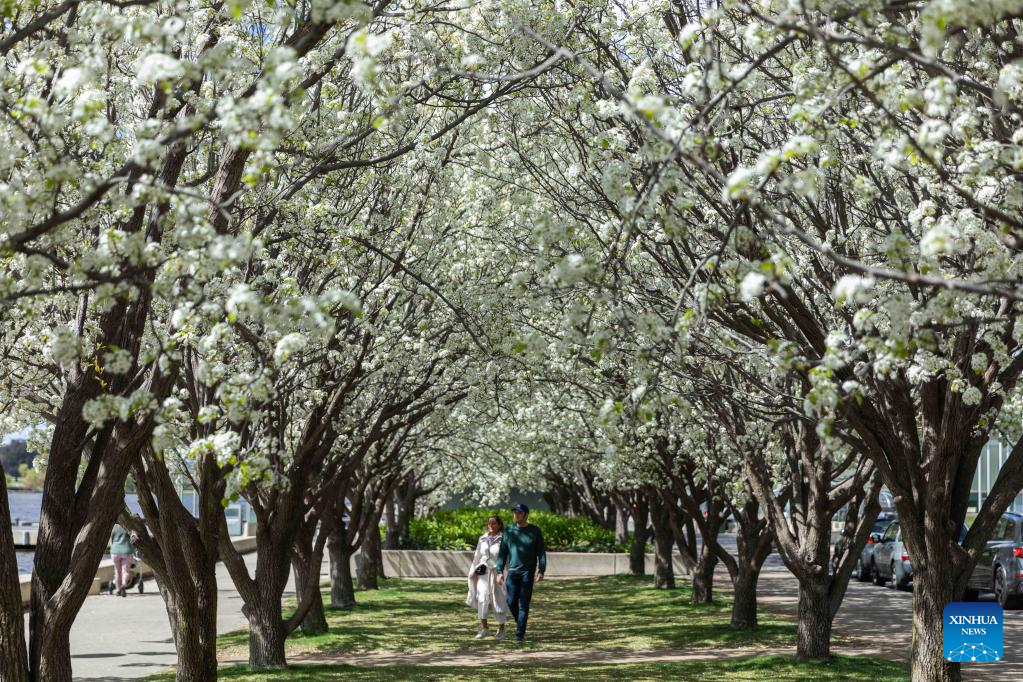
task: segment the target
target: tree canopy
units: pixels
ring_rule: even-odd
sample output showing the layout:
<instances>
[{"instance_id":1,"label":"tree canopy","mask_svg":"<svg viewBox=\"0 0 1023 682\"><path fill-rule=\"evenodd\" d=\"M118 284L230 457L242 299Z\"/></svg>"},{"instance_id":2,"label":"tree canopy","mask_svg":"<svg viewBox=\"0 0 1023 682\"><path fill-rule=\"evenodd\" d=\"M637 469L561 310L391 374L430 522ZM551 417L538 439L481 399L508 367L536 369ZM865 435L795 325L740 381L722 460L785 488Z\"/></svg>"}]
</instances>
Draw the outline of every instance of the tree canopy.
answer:
<instances>
[{"instance_id":1,"label":"tree canopy","mask_svg":"<svg viewBox=\"0 0 1023 682\"><path fill-rule=\"evenodd\" d=\"M176 600L167 606L173 623L210 608L207 595L188 592L223 557L247 604L254 666L283 665L283 638L317 607L309 600L285 622L279 604L290 564L379 550L375 529L398 501L467 491L492 500L514 485L554 486L594 516L649 503L658 544L677 542L693 565L719 555L737 586L754 582L772 537L801 586L801 613L827 615L800 631L800 654L826 656L830 623L877 509L872 502L882 482L894 495L915 571L914 677L955 680L959 669L940 657L940 609L960 594L999 516L1023 487L1023 282L1023 40L1018 2L939 0L469 2L43 0L0 3L0 302L0 425L12 432L29 426L45 482L29 647L18 633L0 633L0 663L13 679L70 679L67 632L87 592L109 528L119 516L135 529ZM262 535L260 567L252 577L224 542L223 504L247 498ZM962 545L957 542L982 447L995 437L1009 441L1012 450ZM710 538L719 513L741 523L738 559L716 544L700 556L694 533ZM847 553L831 576L828 523L845 506ZM188 480L205 502L196 520L171 509L179 480ZM131 475L147 517L131 519L118 497ZM172 555L186 541L203 560L186 566ZM202 648L181 627L175 630L179 649ZM198 680L216 661L195 653Z\"/></svg>"}]
</instances>

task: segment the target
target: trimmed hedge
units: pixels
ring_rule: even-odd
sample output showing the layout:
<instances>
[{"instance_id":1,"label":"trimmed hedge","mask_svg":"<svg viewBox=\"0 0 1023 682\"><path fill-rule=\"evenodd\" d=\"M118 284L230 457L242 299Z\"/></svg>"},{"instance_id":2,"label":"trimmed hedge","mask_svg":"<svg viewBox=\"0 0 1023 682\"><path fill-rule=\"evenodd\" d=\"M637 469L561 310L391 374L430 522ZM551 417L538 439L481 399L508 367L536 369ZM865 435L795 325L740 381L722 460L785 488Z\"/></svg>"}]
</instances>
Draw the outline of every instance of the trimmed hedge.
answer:
<instances>
[{"instance_id":1,"label":"trimmed hedge","mask_svg":"<svg viewBox=\"0 0 1023 682\"><path fill-rule=\"evenodd\" d=\"M494 512L486 509L463 508L458 510L438 511L425 518L411 520L410 525L410 544L412 549L447 550L471 550L475 548L477 540L485 531L487 518ZM584 518L571 518L537 510L529 513L529 522L539 527L543 534L548 551L605 552L625 552L627 548L614 544L614 532L601 527ZM512 512L502 510L499 515L507 526L513 523Z\"/></svg>"}]
</instances>

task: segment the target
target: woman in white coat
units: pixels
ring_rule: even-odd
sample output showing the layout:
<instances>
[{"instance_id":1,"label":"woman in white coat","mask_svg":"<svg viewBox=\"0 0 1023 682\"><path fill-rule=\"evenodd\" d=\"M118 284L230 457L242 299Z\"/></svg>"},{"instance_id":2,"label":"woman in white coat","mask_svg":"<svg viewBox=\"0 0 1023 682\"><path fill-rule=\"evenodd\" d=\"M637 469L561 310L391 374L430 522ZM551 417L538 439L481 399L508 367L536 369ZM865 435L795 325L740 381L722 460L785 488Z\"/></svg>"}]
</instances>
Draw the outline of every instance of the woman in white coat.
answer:
<instances>
[{"instance_id":1,"label":"woman in white coat","mask_svg":"<svg viewBox=\"0 0 1023 682\"><path fill-rule=\"evenodd\" d=\"M468 576L468 593L466 604L472 608L476 608L481 628L475 639L481 639L489 636L488 615L492 612L498 624L497 639L503 640L508 611L505 587L496 580L496 563L500 549L504 524L498 516L492 515L487 520L487 532L479 538Z\"/></svg>"}]
</instances>

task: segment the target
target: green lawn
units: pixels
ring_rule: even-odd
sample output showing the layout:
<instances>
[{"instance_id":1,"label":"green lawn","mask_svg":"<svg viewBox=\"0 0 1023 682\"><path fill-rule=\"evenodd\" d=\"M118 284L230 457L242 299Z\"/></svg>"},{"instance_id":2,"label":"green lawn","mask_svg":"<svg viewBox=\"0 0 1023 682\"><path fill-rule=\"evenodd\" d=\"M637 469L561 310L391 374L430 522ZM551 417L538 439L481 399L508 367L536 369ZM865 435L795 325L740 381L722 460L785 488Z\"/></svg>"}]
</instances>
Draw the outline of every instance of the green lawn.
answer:
<instances>
[{"instance_id":1,"label":"green lawn","mask_svg":"<svg viewBox=\"0 0 1023 682\"><path fill-rule=\"evenodd\" d=\"M878 659L837 657L830 663L797 662L789 656L759 656L745 659L657 664L597 665L506 665L469 668L403 666L383 668L364 668L342 665L316 666L294 666L288 670L269 673L252 673L243 668L222 669L218 679L239 682L318 682L326 680L352 680L368 682L396 682L406 680L457 682L470 682L480 680L536 680L573 682L597 680L714 680L720 682L751 681L791 682L864 681L909 682L906 665ZM154 679L173 680L173 675Z\"/></svg>"},{"instance_id":2,"label":"green lawn","mask_svg":"<svg viewBox=\"0 0 1023 682\"><path fill-rule=\"evenodd\" d=\"M782 647L794 645L795 623L772 614L761 613L760 627L752 631L735 631L728 626L731 603L724 600L710 606L689 605L690 591L687 586L670 591L653 589L650 577L617 576L580 580L552 580L538 584L533 596L525 650L608 649L672 649L761 645ZM288 654L336 655L372 651L461 653L487 650L503 645L492 639L483 641L472 639L478 629L474 612L464 605L465 581L423 581L390 579L382 582L383 590L357 592L358 607L354 611L327 610L331 633L307 637L298 632L288 641ZM247 632L242 631L220 638L232 658L243 658L247 649Z\"/></svg>"},{"instance_id":3,"label":"green lawn","mask_svg":"<svg viewBox=\"0 0 1023 682\"><path fill-rule=\"evenodd\" d=\"M906 665L877 659L840 657L827 664L799 662L785 655L665 663L597 664L583 658L552 663L531 662L467 668L441 659L442 666L404 665L372 668L367 660L355 665L327 664L361 654L466 654L483 660L487 652L539 651L590 652L614 660L614 651L652 650L657 652L758 647L784 651L794 650L795 624L791 619L761 611L759 628L749 632L729 629L730 601L722 596L715 605L689 605L690 589L686 586L671 591L655 590L649 577L616 576L581 580L551 580L536 586L527 641L523 644L473 639L477 628L474 611L464 606L465 581L385 580L380 591L357 591L358 608L350 611L328 609L329 634L316 636L294 635L286 644L290 659L324 659L324 665L294 665L287 671L254 674L243 667L221 667L220 679L250 682L334 680L482 680L486 679L603 680L773 680L908 680ZM238 661L247 658L247 632L241 631L220 637L221 659ZM162 675L152 680L173 680L173 676Z\"/></svg>"}]
</instances>

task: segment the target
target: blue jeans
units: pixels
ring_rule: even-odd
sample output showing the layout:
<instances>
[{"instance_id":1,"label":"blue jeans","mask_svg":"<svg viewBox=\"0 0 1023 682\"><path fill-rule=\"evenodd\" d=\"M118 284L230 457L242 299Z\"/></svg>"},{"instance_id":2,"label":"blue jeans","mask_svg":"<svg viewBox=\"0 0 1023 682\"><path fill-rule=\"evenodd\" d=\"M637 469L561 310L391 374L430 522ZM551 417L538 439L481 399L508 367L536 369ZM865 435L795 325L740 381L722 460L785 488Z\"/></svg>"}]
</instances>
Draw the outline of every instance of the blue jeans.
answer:
<instances>
[{"instance_id":1,"label":"blue jeans","mask_svg":"<svg viewBox=\"0 0 1023 682\"><path fill-rule=\"evenodd\" d=\"M525 571L509 571L507 577L507 599L510 615L516 622L516 638L524 638L534 583L533 573Z\"/></svg>"}]
</instances>

